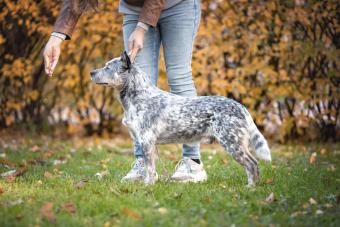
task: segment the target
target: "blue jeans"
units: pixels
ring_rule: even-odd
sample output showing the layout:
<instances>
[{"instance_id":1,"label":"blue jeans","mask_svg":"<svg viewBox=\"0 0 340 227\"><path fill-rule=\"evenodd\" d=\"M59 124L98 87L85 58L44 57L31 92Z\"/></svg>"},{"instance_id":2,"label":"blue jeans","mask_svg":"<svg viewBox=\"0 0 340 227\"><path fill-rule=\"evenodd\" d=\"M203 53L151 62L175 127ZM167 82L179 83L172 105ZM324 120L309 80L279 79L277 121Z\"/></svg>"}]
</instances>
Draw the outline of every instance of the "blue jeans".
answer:
<instances>
[{"instance_id":1,"label":"blue jeans","mask_svg":"<svg viewBox=\"0 0 340 227\"><path fill-rule=\"evenodd\" d=\"M145 34L143 48L138 54L135 60L136 65L140 67L146 74L150 76L151 82L156 85L158 80L158 66L160 49L161 43L163 47L167 76L171 94L172 93L183 96L196 96L196 91L192 76L192 71L191 66L193 45L200 19L200 0L184 0L176 5L168 9L162 11L160 18L156 27L150 27ZM135 29L138 22L138 15L125 14L123 18L123 32L125 48L128 51L128 40L131 34ZM199 144L183 144L183 156L195 159L200 159ZM142 157L143 155L140 144L135 140L135 157Z\"/></svg>"}]
</instances>

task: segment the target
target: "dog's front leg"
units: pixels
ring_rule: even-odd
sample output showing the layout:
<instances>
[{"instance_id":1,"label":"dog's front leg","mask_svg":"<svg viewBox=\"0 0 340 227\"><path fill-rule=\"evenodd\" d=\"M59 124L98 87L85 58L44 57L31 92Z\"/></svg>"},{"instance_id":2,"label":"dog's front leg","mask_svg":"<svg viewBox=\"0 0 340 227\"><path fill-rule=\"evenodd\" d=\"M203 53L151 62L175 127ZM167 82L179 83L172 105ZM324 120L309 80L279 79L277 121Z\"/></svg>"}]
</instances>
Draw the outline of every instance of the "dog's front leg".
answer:
<instances>
[{"instance_id":1,"label":"dog's front leg","mask_svg":"<svg viewBox=\"0 0 340 227\"><path fill-rule=\"evenodd\" d=\"M142 150L143 150L146 167L146 176L145 181L144 179L145 184L150 185L155 183L157 179L156 178L156 173L155 154L156 156L155 151L156 149L154 144L146 143L142 143Z\"/></svg>"}]
</instances>

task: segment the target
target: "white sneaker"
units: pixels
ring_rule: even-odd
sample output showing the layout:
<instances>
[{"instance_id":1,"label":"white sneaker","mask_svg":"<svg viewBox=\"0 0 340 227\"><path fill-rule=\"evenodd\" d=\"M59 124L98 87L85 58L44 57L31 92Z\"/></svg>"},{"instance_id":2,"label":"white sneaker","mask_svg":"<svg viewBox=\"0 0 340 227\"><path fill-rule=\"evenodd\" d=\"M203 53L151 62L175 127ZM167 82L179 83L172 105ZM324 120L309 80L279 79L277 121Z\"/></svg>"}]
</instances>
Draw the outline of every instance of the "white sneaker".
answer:
<instances>
[{"instance_id":1,"label":"white sneaker","mask_svg":"<svg viewBox=\"0 0 340 227\"><path fill-rule=\"evenodd\" d=\"M130 182L139 181L143 181L146 177L146 169L145 162L143 158L137 158L132 164L132 168L127 174L127 175L122 178L121 181L132 181ZM156 172L156 180L158 180L158 176Z\"/></svg>"},{"instance_id":2,"label":"white sneaker","mask_svg":"<svg viewBox=\"0 0 340 227\"><path fill-rule=\"evenodd\" d=\"M207 180L207 176L206 172L203 167L203 163L202 162L199 164L187 157L183 157L183 159L176 165L176 169L175 172L170 179L173 181L182 182L184 183L189 182L202 182Z\"/></svg>"}]
</instances>

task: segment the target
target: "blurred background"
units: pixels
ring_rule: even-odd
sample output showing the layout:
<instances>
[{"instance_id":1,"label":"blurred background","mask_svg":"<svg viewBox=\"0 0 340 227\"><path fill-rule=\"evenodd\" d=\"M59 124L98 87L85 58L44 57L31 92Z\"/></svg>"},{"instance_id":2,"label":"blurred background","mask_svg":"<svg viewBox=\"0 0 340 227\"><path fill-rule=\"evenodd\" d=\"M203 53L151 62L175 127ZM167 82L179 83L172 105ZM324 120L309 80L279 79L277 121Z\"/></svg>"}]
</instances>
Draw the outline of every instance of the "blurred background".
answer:
<instances>
[{"instance_id":1,"label":"blurred background","mask_svg":"<svg viewBox=\"0 0 340 227\"><path fill-rule=\"evenodd\" d=\"M294 0L288 1L202 0L202 16L199 31L196 39L192 63L194 79L199 95L220 95L235 99L247 106L259 127L267 137L274 141L283 142L288 140L311 141L335 141L340 138L340 60L339 56L340 40L340 5L338 1L325 1ZM87 13L82 16L72 39L63 43L61 58L52 79L44 74L41 52L48 39L63 1L38 0L34 1L22 0L0 0L0 130L7 132L24 131L36 133L47 133L57 136L96 136L104 138L111 137L115 134L126 135L126 131L121 124L122 110L112 88L106 88L92 84L90 80L89 70L102 65L110 59L119 55L123 49L122 30L122 17L118 12L118 1L113 0L101 1L99 13ZM161 58L159 87L168 91L164 62Z\"/></svg>"}]
</instances>

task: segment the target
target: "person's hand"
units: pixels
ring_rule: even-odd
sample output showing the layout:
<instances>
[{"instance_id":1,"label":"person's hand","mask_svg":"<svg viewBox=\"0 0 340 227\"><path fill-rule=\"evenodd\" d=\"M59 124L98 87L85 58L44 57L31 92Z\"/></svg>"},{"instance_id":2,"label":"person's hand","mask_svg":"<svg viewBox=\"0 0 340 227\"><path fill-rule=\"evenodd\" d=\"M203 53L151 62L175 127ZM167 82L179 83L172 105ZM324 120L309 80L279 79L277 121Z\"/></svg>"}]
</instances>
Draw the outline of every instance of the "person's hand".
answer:
<instances>
[{"instance_id":1,"label":"person's hand","mask_svg":"<svg viewBox=\"0 0 340 227\"><path fill-rule=\"evenodd\" d=\"M57 37L53 36L51 36L48 41L44 49L43 54L45 69L45 73L50 76L52 76L54 70L58 62L58 61L60 54L60 47L63 40Z\"/></svg>"},{"instance_id":2,"label":"person's hand","mask_svg":"<svg viewBox=\"0 0 340 227\"><path fill-rule=\"evenodd\" d=\"M134 62L136 56L139 51L143 48L143 44L144 40L145 29L140 27L136 27L136 28L132 33L129 38L129 43L128 41L129 47L129 53L131 61L132 62Z\"/></svg>"}]
</instances>

